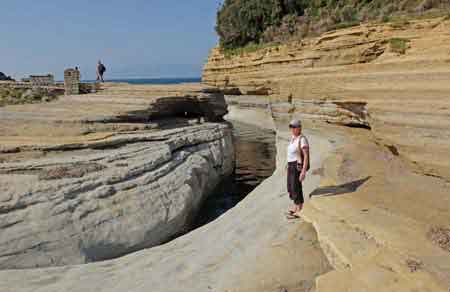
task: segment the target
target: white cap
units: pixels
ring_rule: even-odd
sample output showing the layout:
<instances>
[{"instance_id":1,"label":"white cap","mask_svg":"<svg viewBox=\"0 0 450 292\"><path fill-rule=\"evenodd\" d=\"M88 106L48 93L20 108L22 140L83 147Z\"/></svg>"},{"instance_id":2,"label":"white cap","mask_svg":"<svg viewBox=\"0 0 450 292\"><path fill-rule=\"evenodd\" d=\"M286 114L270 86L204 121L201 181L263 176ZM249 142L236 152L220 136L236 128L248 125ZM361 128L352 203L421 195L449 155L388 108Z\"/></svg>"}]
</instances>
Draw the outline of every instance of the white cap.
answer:
<instances>
[{"instance_id":1,"label":"white cap","mask_svg":"<svg viewBox=\"0 0 450 292\"><path fill-rule=\"evenodd\" d=\"M301 121L297 119L294 119L289 123L289 127L292 128L298 128L302 127L302 125Z\"/></svg>"}]
</instances>

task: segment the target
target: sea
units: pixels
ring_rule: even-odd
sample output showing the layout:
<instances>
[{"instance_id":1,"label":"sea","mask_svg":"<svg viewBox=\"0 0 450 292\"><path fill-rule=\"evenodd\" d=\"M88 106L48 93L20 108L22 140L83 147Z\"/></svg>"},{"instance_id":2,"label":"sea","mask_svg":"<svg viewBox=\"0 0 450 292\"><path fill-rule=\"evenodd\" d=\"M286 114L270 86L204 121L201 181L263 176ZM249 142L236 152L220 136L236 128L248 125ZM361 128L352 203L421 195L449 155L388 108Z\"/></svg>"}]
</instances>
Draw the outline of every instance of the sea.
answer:
<instances>
[{"instance_id":1,"label":"sea","mask_svg":"<svg viewBox=\"0 0 450 292\"><path fill-rule=\"evenodd\" d=\"M137 84L151 84L164 85L171 84L192 83L198 83L202 82L200 77L193 77L191 78L144 78L122 79L108 79L104 81L107 82L122 83ZM94 80L84 80L82 82L92 83L97 81Z\"/></svg>"}]
</instances>

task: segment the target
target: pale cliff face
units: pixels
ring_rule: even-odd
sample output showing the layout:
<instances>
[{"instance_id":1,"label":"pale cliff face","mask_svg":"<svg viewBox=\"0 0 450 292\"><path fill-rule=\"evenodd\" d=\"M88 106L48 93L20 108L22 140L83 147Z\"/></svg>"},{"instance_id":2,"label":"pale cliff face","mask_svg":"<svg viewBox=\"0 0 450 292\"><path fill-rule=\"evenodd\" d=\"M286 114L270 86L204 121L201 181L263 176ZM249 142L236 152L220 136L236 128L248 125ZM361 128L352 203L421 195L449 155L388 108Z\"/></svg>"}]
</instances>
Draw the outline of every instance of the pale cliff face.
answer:
<instances>
[{"instance_id":1,"label":"pale cliff face","mask_svg":"<svg viewBox=\"0 0 450 292\"><path fill-rule=\"evenodd\" d=\"M217 48L212 51L203 72L203 81L208 84L238 88L242 93L264 91L270 94L271 106L274 115L298 114L302 118L325 121L370 129L380 141L398 155L411 161L419 172L450 179L450 163L441 157L450 157L450 71L449 36L450 20L443 18L399 23L366 25L330 32L318 37L229 58L225 57Z\"/></svg>"}]
</instances>

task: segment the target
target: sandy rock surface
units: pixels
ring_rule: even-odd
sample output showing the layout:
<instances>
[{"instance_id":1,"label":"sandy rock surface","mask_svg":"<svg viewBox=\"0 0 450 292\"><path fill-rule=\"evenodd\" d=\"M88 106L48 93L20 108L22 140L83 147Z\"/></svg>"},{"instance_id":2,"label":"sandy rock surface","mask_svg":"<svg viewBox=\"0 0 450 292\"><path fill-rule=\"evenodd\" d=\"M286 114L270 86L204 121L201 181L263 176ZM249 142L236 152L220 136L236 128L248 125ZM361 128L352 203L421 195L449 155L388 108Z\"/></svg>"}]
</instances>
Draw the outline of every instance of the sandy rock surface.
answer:
<instances>
[{"instance_id":1,"label":"sandy rock surface","mask_svg":"<svg viewBox=\"0 0 450 292\"><path fill-rule=\"evenodd\" d=\"M1 131L0 137L0 268L29 268L83 263L114 258L135 251L160 244L187 230L200 205L222 179L233 172L234 154L231 128L226 123L213 123L226 113L226 105L222 95L197 91L166 93L151 88L134 96L118 91L122 87L114 86L114 93L108 87L100 94L65 97L54 103L0 108Z\"/></svg>"}]
</instances>

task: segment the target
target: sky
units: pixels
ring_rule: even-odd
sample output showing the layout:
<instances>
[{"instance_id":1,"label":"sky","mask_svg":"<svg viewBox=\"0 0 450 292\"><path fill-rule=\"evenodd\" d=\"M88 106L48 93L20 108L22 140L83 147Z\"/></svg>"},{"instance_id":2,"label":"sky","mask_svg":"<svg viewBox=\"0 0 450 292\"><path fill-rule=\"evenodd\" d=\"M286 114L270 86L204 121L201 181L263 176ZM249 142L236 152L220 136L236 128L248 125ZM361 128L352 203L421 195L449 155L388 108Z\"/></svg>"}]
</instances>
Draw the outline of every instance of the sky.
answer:
<instances>
[{"instance_id":1,"label":"sky","mask_svg":"<svg viewBox=\"0 0 450 292\"><path fill-rule=\"evenodd\" d=\"M214 29L216 12L219 6L219 0L39 0L13 0L2 3L0 14L1 39L0 44L0 71L19 79L32 74L54 74L57 80L62 80L64 68L79 66L83 79L94 79L96 64L99 59L106 65L106 78L153 78L176 77L200 77L202 68L207 59L209 50L217 44L217 36Z\"/></svg>"}]
</instances>

